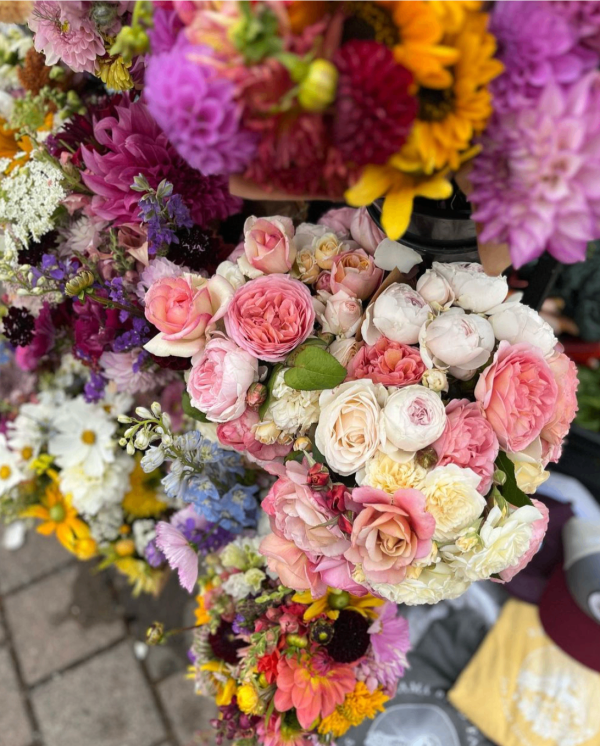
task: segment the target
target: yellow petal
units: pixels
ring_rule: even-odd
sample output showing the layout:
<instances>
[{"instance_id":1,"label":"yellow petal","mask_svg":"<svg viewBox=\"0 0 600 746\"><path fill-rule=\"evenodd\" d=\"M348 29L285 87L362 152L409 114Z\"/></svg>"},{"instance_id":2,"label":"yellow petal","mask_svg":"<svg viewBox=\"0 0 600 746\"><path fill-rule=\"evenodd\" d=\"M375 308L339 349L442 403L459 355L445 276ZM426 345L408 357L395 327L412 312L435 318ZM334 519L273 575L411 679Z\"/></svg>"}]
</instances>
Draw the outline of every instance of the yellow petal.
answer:
<instances>
[{"instance_id":1,"label":"yellow petal","mask_svg":"<svg viewBox=\"0 0 600 746\"><path fill-rule=\"evenodd\" d=\"M398 240L405 232L408 227L413 207L413 189L409 187L402 187L393 190L386 197L384 201L381 218L382 226L388 237L394 240Z\"/></svg>"},{"instance_id":2,"label":"yellow petal","mask_svg":"<svg viewBox=\"0 0 600 746\"><path fill-rule=\"evenodd\" d=\"M362 172L360 179L356 184L346 191L345 198L348 204L354 207L359 207L370 204L376 199L386 194L386 193L393 183L394 175L393 169L385 166L368 165Z\"/></svg>"},{"instance_id":3,"label":"yellow petal","mask_svg":"<svg viewBox=\"0 0 600 746\"><path fill-rule=\"evenodd\" d=\"M449 198L452 194L453 189L451 183L444 178L441 174L429 180L421 182L414 190L416 196L420 196L425 198L437 200Z\"/></svg>"}]
</instances>

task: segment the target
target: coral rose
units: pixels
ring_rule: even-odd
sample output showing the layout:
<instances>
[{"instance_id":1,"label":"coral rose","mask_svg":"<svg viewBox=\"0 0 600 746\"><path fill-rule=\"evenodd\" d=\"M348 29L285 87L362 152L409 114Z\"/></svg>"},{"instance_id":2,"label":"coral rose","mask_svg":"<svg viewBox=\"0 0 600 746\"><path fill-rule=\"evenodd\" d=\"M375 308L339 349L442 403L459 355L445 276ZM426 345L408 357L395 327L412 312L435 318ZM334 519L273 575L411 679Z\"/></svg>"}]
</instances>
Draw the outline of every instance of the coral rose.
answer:
<instances>
[{"instance_id":1,"label":"coral rose","mask_svg":"<svg viewBox=\"0 0 600 746\"><path fill-rule=\"evenodd\" d=\"M223 277L215 276L209 280L197 275L186 273L179 277L166 277L158 280L151 285L145 295L145 317L161 331L143 347L151 353L158 356L170 356L191 357L203 347L206 330L224 315L228 304L234 293L232 286Z\"/></svg>"},{"instance_id":2,"label":"coral rose","mask_svg":"<svg viewBox=\"0 0 600 746\"><path fill-rule=\"evenodd\" d=\"M283 361L292 350L307 339L313 329L315 316L310 292L303 283L281 274L273 274L260 277L250 281L238 289L233 296L225 317L225 323L228 334L240 347L259 359L274 362Z\"/></svg>"},{"instance_id":3,"label":"coral rose","mask_svg":"<svg viewBox=\"0 0 600 746\"><path fill-rule=\"evenodd\" d=\"M250 265L265 274L280 273L284 274L290 270L295 260L296 252L293 240L294 232L293 222L290 218L281 216L273 216L269 218L258 218L251 216L244 223L244 247L245 255Z\"/></svg>"},{"instance_id":4,"label":"coral rose","mask_svg":"<svg viewBox=\"0 0 600 746\"><path fill-rule=\"evenodd\" d=\"M484 496L490 488L495 467L494 463L499 452L499 443L492 426L482 414L479 404L464 399L460 400L452 400L446 407L447 422L441 437L432 444L438 456L438 466L453 464L473 470L480 478L478 490Z\"/></svg>"},{"instance_id":5,"label":"coral rose","mask_svg":"<svg viewBox=\"0 0 600 746\"><path fill-rule=\"evenodd\" d=\"M364 300L370 297L379 286L383 278L383 270L377 267L372 257L362 249L337 254L333 259L330 280L332 294L344 289L359 299Z\"/></svg>"},{"instance_id":6,"label":"coral rose","mask_svg":"<svg viewBox=\"0 0 600 746\"><path fill-rule=\"evenodd\" d=\"M548 361L549 366L558 389L557 402L550 418L545 425L541 433L542 440L554 447L550 449L550 460L557 461L560 457L562 442L568 431L578 409L576 393L578 385L577 368L574 362L562 352Z\"/></svg>"},{"instance_id":7,"label":"coral rose","mask_svg":"<svg viewBox=\"0 0 600 746\"><path fill-rule=\"evenodd\" d=\"M297 591L310 590L314 597L323 596L327 589L307 555L292 542L274 534L269 534L262 540L259 550L261 554L267 558L267 567L277 575L282 584Z\"/></svg>"},{"instance_id":8,"label":"coral rose","mask_svg":"<svg viewBox=\"0 0 600 746\"><path fill-rule=\"evenodd\" d=\"M507 341L501 342L491 365L483 371L475 388L475 397L481 404L485 415L495 431L501 447L507 451L515 452L524 450L540 433L553 416L557 405L558 388L552 372L541 351L526 343L510 345Z\"/></svg>"},{"instance_id":9,"label":"coral rose","mask_svg":"<svg viewBox=\"0 0 600 746\"><path fill-rule=\"evenodd\" d=\"M392 341L385 337L381 337L373 346L366 345L361 348L349 363L348 368L348 380L368 378L374 382L389 386L399 387L419 383L425 370L425 366L418 351L409 345Z\"/></svg>"},{"instance_id":10,"label":"coral rose","mask_svg":"<svg viewBox=\"0 0 600 746\"><path fill-rule=\"evenodd\" d=\"M432 537L435 531L435 518L425 510L425 496L416 489L400 489L392 495L370 487L360 487L353 490L351 498L363 508L355 517L351 537L351 546L344 555L349 561L361 565L367 583L400 583L405 579L407 568L416 559L426 557L432 549Z\"/></svg>"}]
</instances>

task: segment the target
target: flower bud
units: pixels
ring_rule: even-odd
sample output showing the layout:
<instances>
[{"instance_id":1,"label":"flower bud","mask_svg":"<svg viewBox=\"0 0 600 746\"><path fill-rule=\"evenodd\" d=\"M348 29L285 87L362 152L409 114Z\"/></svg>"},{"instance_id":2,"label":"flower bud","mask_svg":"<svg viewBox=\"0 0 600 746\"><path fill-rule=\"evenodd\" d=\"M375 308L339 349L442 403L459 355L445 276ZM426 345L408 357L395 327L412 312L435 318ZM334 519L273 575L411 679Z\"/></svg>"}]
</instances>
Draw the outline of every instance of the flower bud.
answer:
<instances>
[{"instance_id":1,"label":"flower bud","mask_svg":"<svg viewBox=\"0 0 600 746\"><path fill-rule=\"evenodd\" d=\"M315 489L321 489L329 484L330 480L329 471L325 465L320 463L315 463L308 471L308 484Z\"/></svg>"},{"instance_id":2,"label":"flower bud","mask_svg":"<svg viewBox=\"0 0 600 746\"><path fill-rule=\"evenodd\" d=\"M161 644L165 641L164 634L164 624L160 622L153 622L148 628L146 632L146 644L150 646L155 646Z\"/></svg>"},{"instance_id":3,"label":"flower bud","mask_svg":"<svg viewBox=\"0 0 600 746\"><path fill-rule=\"evenodd\" d=\"M351 523L345 514L340 514L338 518L338 526L340 530L347 534L352 534L352 525Z\"/></svg>"},{"instance_id":4,"label":"flower bud","mask_svg":"<svg viewBox=\"0 0 600 746\"><path fill-rule=\"evenodd\" d=\"M294 441L293 448L294 451L301 451L308 452L312 451L312 442L308 437L304 436L298 438Z\"/></svg>"},{"instance_id":5,"label":"flower bud","mask_svg":"<svg viewBox=\"0 0 600 746\"><path fill-rule=\"evenodd\" d=\"M429 446L416 452L415 456L415 460L418 465L425 469L431 469L435 467L439 459L437 453L433 447Z\"/></svg>"},{"instance_id":6,"label":"flower bud","mask_svg":"<svg viewBox=\"0 0 600 746\"><path fill-rule=\"evenodd\" d=\"M137 416L143 419L150 419L154 418L152 413L149 409L145 407L140 406L136 408L135 412Z\"/></svg>"},{"instance_id":7,"label":"flower bud","mask_svg":"<svg viewBox=\"0 0 600 746\"><path fill-rule=\"evenodd\" d=\"M304 249L297 253L294 273L298 278L301 281L306 284L312 284L316 282L321 271L316 261L314 253L309 249Z\"/></svg>"},{"instance_id":8,"label":"flower bud","mask_svg":"<svg viewBox=\"0 0 600 746\"><path fill-rule=\"evenodd\" d=\"M125 557L132 556L136 552L135 543L132 539L119 539L115 544L115 551L118 557Z\"/></svg>"},{"instance_id":9,"label":"flower bud","mask_svg":"<svg viewBox=\"0 0 600 746\"><path fill-rule=\"evenodd\" d=\"M118 415L117 420L120 424L128 424L132 422L132 418L126 415L122 414Z\"/></svg>"},{"instance_id":10,"label":"flower bud","mask_svg":"<svg viewBox=\"0 0 600 746\"><path fill-rule=\"evenodd\" d=\"M65 285L65 294L71 297L75 297L93 285L95 280L94 275L91 271L83 269L85 270L80 270L76 276L67 281Z\"/></svg>"},{"instance_id":11,"label":"flower bud","mask_svg":"<svg viewBox=\"0 0 600 746\"><path fill-rule=\"evenodd\" d=\"M272 445L276 443L281 433L280 429L275 424L273 421L265 421L257 424L253 429L253 433L256 440L265 445Z\"/></svg>"},{"instance_id":12,"label":"flower bud","mask_svg":"<svg viewBox=\"0 0 600 746\"><path fill-rule=\"evenodd\" d=\"M329 507L335 512L342 513L346 508L346 499L350 496L348 488L344 485L340 483L336 483L330 488L326 495Z\"/></svg>"},{"instance_id":13,"label":"flower bud","mask_svg":"<svg viewBox=\"0 0 600 746\"><path fill-rule=\"evenodd\" d=\"M448 381L446 373L442 370L430 369L425 371L422 377L421 384L437 393L444 391L444 392L448 392Z\"/></svg>"},{"instance_id":14,"label":"flower bud","mask_svg":"<svg viewBox=\"0 0 600 746\"><path fill-rule=\"evenodd\" d=\"M255 382L250 385L246 394L246 405L253 410L257 411L266 400L268 395L267 387L263 383Z\"/></svg>"},{"instance_id":15,"label":"flower bud","mask_svg":"<svg viewBox=\"0 0 600 746\"><path fill-rule=\"evenodd\" d=\"M350 594L346 591L340 591L331 593L328 598L328 604L331 609L338 610L342 610L346 608L350 602Z\"/></svg>"},{"instance_id":16,"label":"flower bud","mask_svg":"<svg viewBox=\"0 0 600 746\"><path fill-rule=\"evenodd\" d=\"M296 648L305 649L308 645L308 640L306 636L302 636L297 634L288 634L286 637L286 642L291 646Z\"/></svg>"},{"instance_id":17,"label":"flower bud","mask_svg":"<svg viewBox=\"0 0 600 746\"><path fill-rule=\"evenodd\" d=\"M338 70L330 61L323 59L316 59L310 64L306 76L299 85L298 101L301 106L308 111L315 112L322 112L332 103L335 98L338 80Z\"/></svg>"},{"instance_id":18,"label":"flower bud","mask_svg":"<svg viewBox=\"0 0 600 746\"><path fill-rule=\"evenodd\" d=\"M310 634L311 640L317 644L326 645L330 642L333 636L333 626L331 623L324 621L317 621L311 625Z\"/></svg>"},{"instance_id":19,"label":"flower bud","mask_svg":"<svg viewBox=\"0 0 600 746\"><path fill-rule=\"evenodd\" d=\"M151 408L152 414L157 418L161 417L162 409L160 403L156 401L152 403Z\"/></svg>"}]
</instances>

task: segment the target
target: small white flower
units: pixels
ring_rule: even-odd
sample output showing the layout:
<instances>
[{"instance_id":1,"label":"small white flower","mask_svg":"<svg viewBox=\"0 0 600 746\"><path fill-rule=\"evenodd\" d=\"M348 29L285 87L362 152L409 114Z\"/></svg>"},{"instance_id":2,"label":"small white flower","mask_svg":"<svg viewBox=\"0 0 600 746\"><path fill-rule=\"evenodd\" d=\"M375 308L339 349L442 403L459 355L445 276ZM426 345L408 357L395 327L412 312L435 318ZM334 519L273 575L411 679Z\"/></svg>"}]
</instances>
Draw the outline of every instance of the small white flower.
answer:
<instances>
[{"instance_id":1,"label":"small white flower","mask_svg":"<svg viewBox=\"0 0 600 746\"><path fill-rule=\"evenodd\" d=\"M144 556L144 551L147 546L156 536L156 522L151 519L139 519L133 522L133 537L135 544L137 553L141 556Z\"/></svg>"},{"instance_id":2,"label":"small white flower","mask_svg":"<svg viewBox=\"0 0 600 746\"><path fill-rule=\"evenodd\" d=\"M26 478L21 469L19 463L20 460L16 453L9 448L4 434L0 434L0 495L4 494L17 485Z\"/></svg>"},{"instance_id":3,"label":"small white flower","mask_svg":"<svg viewBox=\"0 0 600 746\"><path fill-rule=\"evenodd\" d=\"M120 504L115 503L103 506L95 516L89 516L87 520L91 531L92 536L99 545L104 545L119 538L120 534L120 528L124 521L124 517L123 510Z\"/></svg>"},{"instance_id":4,"label":"small white flower","mask_svg":"<svg viewBox=\"0 0 600 746\"><path fill-rule=\"evenodd\" d=\"M245 573L241 572L232 575L223 583L222 587L223 591L232 597L235 601L239 601L253 594L253 588L250 583L246 580Z\"/></svg>"},{"instance_id":5,"label":"small white flower","mask_svg":"<svg viewBox=\"0 0 600 746\"><path fill-rule=\"evenodd\" d=\"M304 435L314 423L318 422L320 409L319 404L320 391L306 391L293 389L285 384L284 379L285 370L281 370L277 375L272 390L272 400L268 408L266 419L272 419L277 427L287 433Z\"/></svg>"},{"instance_id":6,"label":"small white flower","mask_svg":"<svg viewBox=\"0 0 600 746\"><path fill-rule=\"evenodd\" d=\"M123 455L112 463L106 465L102 473L97 476L90 476L80 463L60 471L60 486L62 494L71 494L73 507L80 513L86 516L96 515L104 507L112 503L120 503L126 493L130 488L129 476L135 464L134 460Z\"/></svg>"}]
</instances>

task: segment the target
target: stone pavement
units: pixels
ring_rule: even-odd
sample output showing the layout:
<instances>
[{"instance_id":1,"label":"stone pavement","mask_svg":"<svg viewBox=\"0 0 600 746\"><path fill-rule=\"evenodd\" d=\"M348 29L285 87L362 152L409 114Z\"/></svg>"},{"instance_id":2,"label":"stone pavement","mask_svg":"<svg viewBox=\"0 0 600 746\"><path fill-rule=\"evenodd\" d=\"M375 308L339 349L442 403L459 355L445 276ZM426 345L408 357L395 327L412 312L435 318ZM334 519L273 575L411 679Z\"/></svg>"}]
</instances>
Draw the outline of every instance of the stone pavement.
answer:
<instances>
[{"instance_id":1,"label":"stone pavement","mask_svg":"<svg viewBox=\"0 0 600 746\"><path fill-rule=\"evenodd\" d=\"M212 702L194 694L192 682L185 680L189 634L177 636L168 646L149 649L141 645L147 626L156 619L164 622L167 628L192 625L194 602L179 586L173 574L159 599L143 597L134 600L124 579L112 573L93 573L94 563L78 563L54 540L29 531L24 547L9 553L1 544L2 529L0 525L0 742L0 746L189 746L203 746L212 742L209 719L215 715Z\"/></svg>"}]
</instances>

